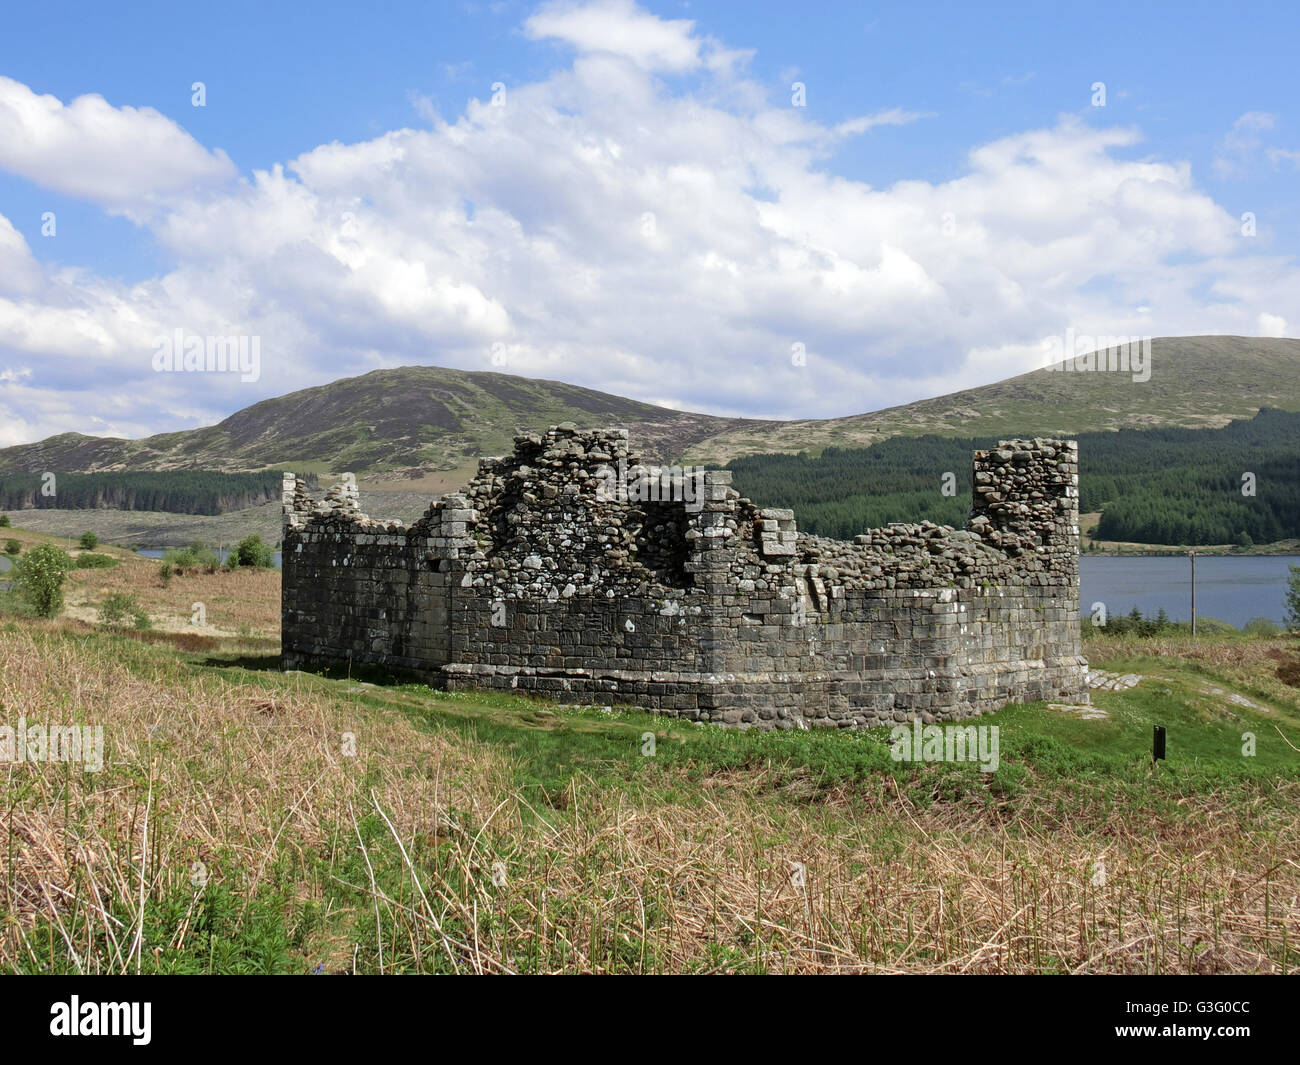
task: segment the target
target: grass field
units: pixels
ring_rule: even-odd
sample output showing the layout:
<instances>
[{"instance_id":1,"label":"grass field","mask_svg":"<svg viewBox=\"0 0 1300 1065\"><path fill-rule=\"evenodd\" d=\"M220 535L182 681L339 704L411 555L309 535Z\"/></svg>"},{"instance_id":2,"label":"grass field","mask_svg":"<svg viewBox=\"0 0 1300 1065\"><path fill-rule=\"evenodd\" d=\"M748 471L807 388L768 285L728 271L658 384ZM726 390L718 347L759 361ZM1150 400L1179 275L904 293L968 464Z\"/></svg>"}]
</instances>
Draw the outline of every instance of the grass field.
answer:
<instances>
[{"instance_id":1,"label":"grass field","mask_svg":"<svg viewBox=\"0 0 1300 1065\"><path fill-rule=\"evenodd\" d=\"M92 597L120 581L158 612L183 617L187 598L232 595L221 636L109 630L83 620L0 617L0 723L102 724L106 751L99 773L58 761L0 764L7 846L0 858L0 970L38 972L1292 972L1300 962L1300 643L1292 639L1088 640L1093 665L1145 677L1130 691L1095 693L1099 720L1040 705L1011 706L978 722L1000 726L1000 767L987 775L968 765L896 762L884 732L739 733L626 711L555 706L506 696L437 693L418 685L278 672L272 632L279 585L273 573L250 585L224 584L240 573L180 578L154 590L154 563L127 558L119 569L86 571L79 594ZM1150 761L1152 725L1168 728L1168 760Z\"/></svg>"},{"instance_id":2,"label":"grass field","mask_svg":"<svg viewBox=\"0 0 1300 1065\"><path fill-rule=\"evenodd\" d=\"M279 571L247 568L190 573L163 583L160 562L108 544L99 544L92 553L107 556L119 564L111 568L72 570L65 588L66 617L93 623L98 617L98 605L112 592L130 593L151 618L154 630L188 634L196 638L260 637L278 642L280 616ZM0 529L0 540L17 539L23 553L40 543L52 543L64 549L74 561L82 552L73 541L28 529ZM201 617L203 624L195 625L194 618Z\"/></svg>"}]
</instances>

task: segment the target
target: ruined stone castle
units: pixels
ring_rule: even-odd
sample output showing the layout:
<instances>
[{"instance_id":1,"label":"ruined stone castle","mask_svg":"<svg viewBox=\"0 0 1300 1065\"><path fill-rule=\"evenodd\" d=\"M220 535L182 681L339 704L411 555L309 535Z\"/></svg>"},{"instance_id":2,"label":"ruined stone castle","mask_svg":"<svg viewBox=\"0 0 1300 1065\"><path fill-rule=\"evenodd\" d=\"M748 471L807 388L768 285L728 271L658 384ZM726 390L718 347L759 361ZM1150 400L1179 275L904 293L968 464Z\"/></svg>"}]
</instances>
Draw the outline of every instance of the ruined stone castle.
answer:
<instances>
[{"instance_id":1,"label":"ruined stone castle","mask_svg":"<svg viewBox=\"0 0 1300 1065\"><path fill-rule=\"evenodd\" d=\"M581 430L569 423L518 437L511 455L480 460L478 474L462 493L446 495L410 526L366 517L350 477L315 500L292 474L284 477L282 660L284 668L314 669L362 664L412 672L440 689L503 689L568 703L626 704L694 720L757 728L855 727L967 718L1018 700L1088 701L1079 617L1077 444L1053 440L1009 441L974 456L974 501L964 530L922 522L869 530L849 543L800 533L791 510L757 507L730 487L731 472L644 467L630 451L626 430Z\"/></svg>"}]
</instances>

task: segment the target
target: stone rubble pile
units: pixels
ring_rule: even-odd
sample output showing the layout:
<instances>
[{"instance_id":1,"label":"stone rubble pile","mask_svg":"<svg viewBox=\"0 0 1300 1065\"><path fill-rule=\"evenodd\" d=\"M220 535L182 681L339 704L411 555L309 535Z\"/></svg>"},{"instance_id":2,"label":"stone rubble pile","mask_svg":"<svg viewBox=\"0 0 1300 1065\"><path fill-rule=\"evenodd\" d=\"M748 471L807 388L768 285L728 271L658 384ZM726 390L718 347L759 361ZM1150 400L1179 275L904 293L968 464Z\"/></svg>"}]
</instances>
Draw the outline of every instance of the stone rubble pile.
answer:
<instances>
[{"instance_id":1,"label":"stone rubble pile","mask_svg":"<svg viewBox=\"0 0 1300 1065\"><path fill-rule=\"evenodd\" d=\"M627 430L580 430L573 423L563 423L543 433L526 433L515 437L512 455L480 460L478 473L463 494L477 517L470 532L478 547L469 557L469 583L500 597L559 599L590 595L653 594L683 596L688 582L682 568L687 558L687 512L681 506L635 498L641 475L658 474L658 467L643 467L638 457L629 451ZM659 484L661 496L684 492L680 476L675 484Z\"/></svg>"},{"instance_id":2,"label":"stone rubble pile","mask_svg":"<svg viewBox=\"0 0 1300 1065\"><path fill-rule=\"evenodd\" d=\"M1058 566L1071 565L1077 534L1072 518L1077 498L1077 446L1069 442L1055 448L1042 439L1008 441L998 448L974 453L975 502L966 529L959 530L929 522L894 524L858 535L850 542L799 533L798 560L810 568L802 573L850 588L974 587L986 585L1050 583Z\"/></svg>"}]
</instances>

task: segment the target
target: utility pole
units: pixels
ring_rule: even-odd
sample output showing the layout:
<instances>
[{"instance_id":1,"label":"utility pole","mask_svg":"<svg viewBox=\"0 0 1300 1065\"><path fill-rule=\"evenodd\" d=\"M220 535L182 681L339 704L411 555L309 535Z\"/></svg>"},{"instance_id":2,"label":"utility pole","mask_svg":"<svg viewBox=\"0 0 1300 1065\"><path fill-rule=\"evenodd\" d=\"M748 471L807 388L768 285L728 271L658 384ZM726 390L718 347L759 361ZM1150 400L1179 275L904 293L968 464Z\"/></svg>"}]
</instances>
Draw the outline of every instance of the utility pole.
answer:
<instances>
[{"instance_id":1,"label":"utility pole","mask_svg":"<svg viewBox=\"0 0 1300 1065\"><path fill-rule=\"evenodd\" d=\"M1191 633L1194 638L1196 634L1196 573L1195 566L1196 552L1192 550L1188 552L1191 562Z\"/></svg>"}]
</instances>

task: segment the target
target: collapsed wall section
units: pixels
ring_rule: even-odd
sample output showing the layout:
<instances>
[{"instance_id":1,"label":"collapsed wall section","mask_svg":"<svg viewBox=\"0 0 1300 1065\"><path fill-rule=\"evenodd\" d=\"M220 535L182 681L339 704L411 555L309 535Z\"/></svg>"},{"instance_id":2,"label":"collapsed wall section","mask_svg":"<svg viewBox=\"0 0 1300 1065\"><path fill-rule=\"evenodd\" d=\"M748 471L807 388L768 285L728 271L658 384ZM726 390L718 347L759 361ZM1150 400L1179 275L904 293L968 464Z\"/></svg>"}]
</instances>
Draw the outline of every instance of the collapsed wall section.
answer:
<instances>
[{"instance_id":1,"label":"collapsed wall section","mask_svg":"<svg viewBox=\"0 0 1300 1065\"><path fill-rule=\"evenodd\" d=\"M541 434L520 434L510 456L485 460L464 494L476 514L474 549L459 567L451 609L451 659L440 672L447 688L490 687L543 694L561 701L631 702L665 712L695 716L711 691L708 650L700 638L709 604L696 583L697 562L711 514L726 493L729 475L646 466L629 450L626 430L583 431L568 423Z\"/></svg>"}]
</instances>

